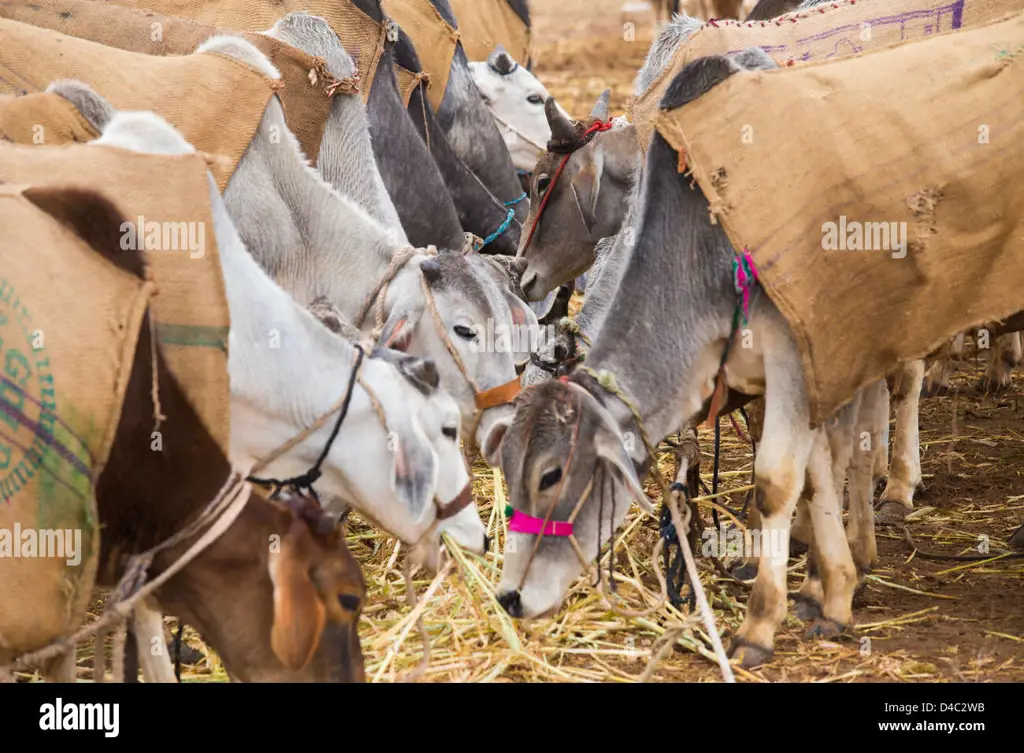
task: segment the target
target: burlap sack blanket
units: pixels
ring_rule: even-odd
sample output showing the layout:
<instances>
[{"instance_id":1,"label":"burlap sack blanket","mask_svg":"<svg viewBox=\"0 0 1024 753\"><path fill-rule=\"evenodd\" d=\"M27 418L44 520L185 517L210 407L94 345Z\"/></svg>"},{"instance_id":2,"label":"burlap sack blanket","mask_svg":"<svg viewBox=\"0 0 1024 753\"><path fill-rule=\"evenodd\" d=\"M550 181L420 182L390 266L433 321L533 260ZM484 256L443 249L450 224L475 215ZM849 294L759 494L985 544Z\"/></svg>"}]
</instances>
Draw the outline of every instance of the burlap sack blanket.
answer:
<instances>
[{"instance_id":1,"label":"burlap sack blanket","mask_svg":"<svg viewBox=\"0 0 1024 753\"><path fill-rule=\"evenodd\" d=\"M884 375L899 362L926 356L955 334L982 323L999 320L1024 309L1024 149L1024 16L828 63L735 74L692 103L656 117L657 131L680 151L735 248L751 251L766 291L791 325L801 349L814 422L823 421L867 383ZM739 144L740 125L749 126L750 143Z\"/></svg>"},{"instance_id":2,"label":"burlap sack blanket","mask_svg":"<svg viewBox=\"0 0 1024 753\"><path fill-rule=\"evenodd\" d=\"M420 86L425 86L429 92L431 85L429 74L424 72L415 73L395 63L394 68L399 92L405 107L408 108L411 97L416 88Z\"/></svg>"},{"instance_id":3,"label":"burlap sack blanket","mask_svg":"<svg viewBox=\"0 0 1024 753\"><path fill-rule=\"evenodd\" d=\"M274 91L275 83L255 70L233 59L214 54L160 57L129 52L28 25L0 19L0 93L15 94L43 91L54 79L75 78L88 84L119 110L151 110L167 119L198 149L217 158L211 169L222 192L258 127L267 104Z\"/></svg>"},{"instance_id":4,"label":"burlap sack blanket","mask_svg":"<svg viewBox=\"0 0 1024 753\"><path fill-rule=\"evenodd\" d=\"M230 387L227 370L230 317L210 206L205 161L199 155L173 156L146 155L108 147L73 145L51 149L8 146L0 154L0 181L95 188L99 186L133 225L121 241L128 249L141 248L158 287L152 305L158 341L168 365L205 426L227 455L230 449Z\"/></svg>"},{"instance_id":5,"label":"burlap sack blanket","mask_svg":"<svg viewBox=\"0 0 1024 753\"><path fill-rule=\"evenodd\" d=\"M243 31L260 32L268 30L280 19L292 12L303 11L326 20L357 65L359 86L365 104L368 99L377 65L384 48L387 30L386 24L377 23L352 4L351 0L122 0L121 5L199 21L212 26Z\"/></svg>"},{"instance_id":6,"label":"burlap sack blanket","mask_svg":"<svg viewBox=\"0 0 1024 753\"><path fill-rule=\"evenodd\" d=\"M193 53L201 42L216 34L234 34L250 41L268 56L280 73L283 86L278 92L289 128L297 137L306 155L315 166L330 107L330 97L326 92L335 79L325 70L324 63L295 48L261 34L220 29L190 20L137 10L102 0L8 0L0 4L0 17L37 26L120 49L152 55L187 55Z\"/></svg>"},{"instance_id":7,"label":"burlap sack blanket","mask_svg":"<svg viewBox=\"0 0 1024 753\"><path fill-rule=\"evenodd\" d=\"M528 66L531 56L531 31L506 0L449 0L454 13L465 52L471 61L486 61L499 43L524 67Z\"/></svg>"},{"instance_id":8,"label":"burlap sack blanket","mask_svg":"<svg viewBox=\"0 0 1024 753\"><path fill-rule=\"evenodd\" d=\"M895 43L925 38L936 33L979 25L998 19L1021 8L1021 0L838 0L801 13L792 13L769 21L741 22L721 20L703 26L678 48L672 61L643 95L630 105L630 120L635 123L641 149L646 152L653 129L652 119L669 84L688 62L700 57L733 52L760 45L780 66L799 62L828 61L874 49L881 49Z\"/></svg>"},{"instance_id":9,"label":"burlap sack blanket","mask_svg":"<svg viewBox=\"0 0 1024 753\"><path fill-rule=\"evenodd\" d=\"M435 112L439 109L445 94L456 49L460 39L460 32L448 24L428 0L382 0L385 13L397 23L413 42L423 70L430 78L430 85L427 90L428 100Z\"/></svg>"},{"instance_id":10,"label":"burlap sack blanket","mask_svg":"<svg viewBox=\"0 0 1024 753\"><path fill-rule=\"evenodd\" d=\"M94 586L100 546L95 484L109 456L119 420L145 310L153 284L122 270L104 258L69 227L29 199L36 187L0 182L0 360L5 365L0 375L0 654L38 649L80 626ZM0 156L18 147L0 143Z\"/></svg>"},{"instance_id":11,"label":"burlap sack blanket","mask_svg":"<svg viewBox=\"0 0 1024 753\"><path fill-rule=\"evenodd\" d=\"M19 97L0 94L0 139L23 144L63 144L71 142L85 143L96 138L100 135L71 103L59 96L42 93L35 93Z\"/></svg>"}]
</instances>

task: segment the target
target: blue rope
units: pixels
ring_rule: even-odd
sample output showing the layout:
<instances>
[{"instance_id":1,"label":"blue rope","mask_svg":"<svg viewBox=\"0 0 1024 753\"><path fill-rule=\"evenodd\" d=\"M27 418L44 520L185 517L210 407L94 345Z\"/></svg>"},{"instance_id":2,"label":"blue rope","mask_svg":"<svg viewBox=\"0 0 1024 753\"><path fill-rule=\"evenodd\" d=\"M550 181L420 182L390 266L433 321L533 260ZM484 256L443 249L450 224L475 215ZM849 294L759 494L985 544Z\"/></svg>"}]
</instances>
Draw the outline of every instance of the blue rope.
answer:
<instances>
[{"instance_id":1,"label":"blue rope","mask_svg":"<svg viewBox=\"0 0 1024 753\"><path fill-rule=\"evenodd\" d=\"M491 243L503 234L509 227L515 215L515 211L513 209L509 209L505 220L499 228L485 239L482 242L479 246L476 246L475 250L478 251Z\"/></svg>"},{"instance_id":2,"label":"blue rope","mask_svg":"<svg viewBox=\"0 0 1024 753\"><path fill-rule=\"evenodd\" d=\"M506 208L513 206L521 202L527 198L527 193L523 192L521 196L516 199L511 201L505 202L503 204Z\"/></svg>"}]
</instances>

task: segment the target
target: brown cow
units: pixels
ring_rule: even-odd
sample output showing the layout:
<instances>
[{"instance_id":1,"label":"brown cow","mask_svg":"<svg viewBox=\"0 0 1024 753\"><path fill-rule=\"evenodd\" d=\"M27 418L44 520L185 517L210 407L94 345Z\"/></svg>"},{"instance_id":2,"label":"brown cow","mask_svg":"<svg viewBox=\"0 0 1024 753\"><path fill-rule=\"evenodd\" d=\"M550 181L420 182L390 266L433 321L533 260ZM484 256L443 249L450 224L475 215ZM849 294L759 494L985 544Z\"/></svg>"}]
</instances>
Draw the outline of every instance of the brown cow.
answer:
<instances>
[{"instance_id":1,"label":"brown cow","mask_svg":"<svg viewBox=\"0 0 1024 753\"><path fill-rule=\"evenodd\" d=\"M272 503L249 491L250 496L242 512L230 528L155 593L159 606L195 626L222 658L229 676L240 681L363 681L363 664L356 628L365 593L361 571L332 525L324 529L319 514L298 502ZM153 351L148 313L142 325L113 447L95 490L102 531L97 584L111 586L119 580L130 557L153 547L185 527L218 492L231 469L227 459L196 414L158 349ZM60 222L118 268L144 279L146 268L141 252L122 252L118 243L123 217L114 205L98 192L75 188L31 188L24 195L40 209ZM195 542L188 540L155 555L148 576L158 576ZM161 411L170 418L161 425L163 452L150 451L154 410L152 390L158 384ZM66 654L43 669L48 679L74 680L74 654ZM7 663L22 651L40 648L35 645L0 648L0 663Z\"/></svg>"}]
</instances>

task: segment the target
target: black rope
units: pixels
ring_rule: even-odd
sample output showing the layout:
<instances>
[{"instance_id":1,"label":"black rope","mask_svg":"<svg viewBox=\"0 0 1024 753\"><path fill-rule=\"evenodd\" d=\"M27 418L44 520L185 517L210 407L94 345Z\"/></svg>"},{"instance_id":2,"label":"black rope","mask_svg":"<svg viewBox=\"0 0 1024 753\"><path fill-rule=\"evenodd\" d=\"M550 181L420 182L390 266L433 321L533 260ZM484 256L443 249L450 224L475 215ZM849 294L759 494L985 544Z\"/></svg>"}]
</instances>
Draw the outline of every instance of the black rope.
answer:
<instances>
[{"instance_id":1,"label":"black rope","mask_svg":"<svg viewBox=\"0 0 1024 753\"><path fill-rule=\"evenodd\" d=\"M749 418L744 408L740 408L740 412L744 420L750 440L752 448L752 463L750 485L754 486L756 482L755 470L757 447L751 427ZM755 490L752 488L747 491L746 498L739 517L745 521L747 517L747 511Z\"/></svg>"},{"instance_id":2,"label":"black rope","mask_svg":"<svg viewBox=\"0 0 1024 753\"><path fill-rule=\"evenodd\" d=\"M248 476L246 480L252 483L265 487L274 489L270 499L276 499L285 488L290 489L300 494L306 489L319 506L320 501L318 496L313 488L313 484L321 477L322 473L320 467L325 460L340 430L342 424L348 412L355 387L357 374L364 357L364 350L356 344L357 355L350 376L346 394L337 420L330 436L315 464L306 472L302 475L282 480L258 478L253 476Z\"/></svg>"},{"instance_id":3,"label":"black rope","mask_svg":"<svg viewBox=\"0 0 1024 753\"><path fill-rule=\"evenodd\" d=\"M181 645L182 641L184 624L180 620L174 642L174 649L175 659L174 664L176 680L180 683L181 681Z\"/></svg>"},{"instance_id":4,"label":"black rope","mask_svg":"<svg viewBox=\"0 0 1024 753\"><path fill-rule=\"evenodd\" d=\"M688 576L685 566L684 556L678 541L676 529L671 517L671 511L666 501L663 500L660 514L659 531L664 542L662 552L666 583L666 591L670 602L674 607L679 608L685 603L689 604L692 608L695 604L695 594L692 588L686 599L682 595L682 589L686 585ZM679 482L674 482L670 488L670 492L682 491L688 507L690 504L690 496L687 487Z\"/></svg>"},{"instance_id":5,"label":"black rope","mask_svg":"<svg viewBox=\"0 0 1024 753\"><path fill-rule=\"evenodd\" d=\"M609 574L610 588L612 593L617 593L614 577L615 537L615 509L614 488L612 488L612 492L609 496L611 507L610 530L610 542L611 546L609 558ZM603 468L602 475L602 487L607 490L609 477L607 470ZM602 501L604 496L602 492Z\"/></svg>"},{"instance_id":6,"label":"black rope","mask_svg":"<svg viewBox=\"0 0 1024 753\"><path fill-rule=\"evenodd\" d=\"M714 460L711 496L717 494L719 482L720 452L721 427L720 416L715 416L715 433ZM720 523L718 510L713 507L712 513L715 529L719 531L721 527Z\"/></svg>"}]
</instances>

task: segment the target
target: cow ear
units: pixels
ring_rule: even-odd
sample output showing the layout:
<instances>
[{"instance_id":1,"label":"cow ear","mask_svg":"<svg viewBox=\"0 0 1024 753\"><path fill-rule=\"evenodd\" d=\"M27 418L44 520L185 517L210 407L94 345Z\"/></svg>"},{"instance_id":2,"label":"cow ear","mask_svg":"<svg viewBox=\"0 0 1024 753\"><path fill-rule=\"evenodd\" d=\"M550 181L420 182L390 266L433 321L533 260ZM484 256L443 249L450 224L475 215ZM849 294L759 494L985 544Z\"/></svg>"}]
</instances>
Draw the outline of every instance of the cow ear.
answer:
<instances>
[{"instance_id":1,"label":"cow ear","mask_svg":"<svg viewBox=\"0 0 1024 753\"><path fill-rule=\"evenodd\" d=\"M378 344L397 351L407 352L422 314L422 309L414 309L400 303L394 307L384 326Z\"/></svg>"},{"instance_id":2,"label":"cow ear","mask_svg":"<svg viewBox=\"0 0 1024 753\"><path fill-rule=\"evenodd\" d=\"M603 172L603 155L601 150L593 150L592 160L572 178L571 187L581 215L588 232L592 232L596 222L600 183Z\"/></svg>"},{"instance_id":3,"label":"cow ear","mask_svg":"<svg viewBox=\"0 0 1024 753\"><path fill-rule=\"evenodd\" d=\"M388 439L388 448L392 457L391 482L392 489L401 503L411 512L414 519L419 521L425 508L431 503L439 472L439 460L420 430L411 421L401 432L390 432Z\"/></svg>"},{"instance_id":4,"label":"cow ear","mask_svg":"<svg viewBox=\"0 0 1024 753\"><path fill-rule=\"evenodd\" d=\"M280 545L280 552L270 551L268 567L273 587L274 616L271 637L272 650L282 663L292 671L299 671L307 665L315 652L326 621L326 610L309 575L313 543L306 523L289 513L291 524Z\"/></svg>"},{"instance_id":5,"label":"cow ear","mask_svg":"<svg viewBox=\"0 0 1024 753\"><path fill-rule=\"evenodd\" d=\"M626 449L623 437L609 412L598 404L599 425L594 437L594 445L597 456L611 464L623 484L644 511L653 514L654 509L644 491L635 469L633 462Z\"/></svg>"},{"instance_id":6,"label":"cow ear","mask_svg":"<svg viewBox=\"0 0 1024 753\"><path fill-rule=\"evenodd\" d=\"M506 292L504 296L509 308L513 323L519 336L512 337L512 355L516 363L522 363L529 359L532 348L533 342L539 338L539 326L538 317L528 304L514 294Z\"/></svg>"},{"instance_id":7,"label":"cow ear","mask_svg":"<svg viewBox=\"0 0 1024 753\"><path fill-rule=\"evenodd\" d=\"M500 453L502 444L513 419L513 415L508 415L497 419L491 426L485 439L481 453L488 464L492 467L500 467Z\"/></svg>"}]
</instances>

